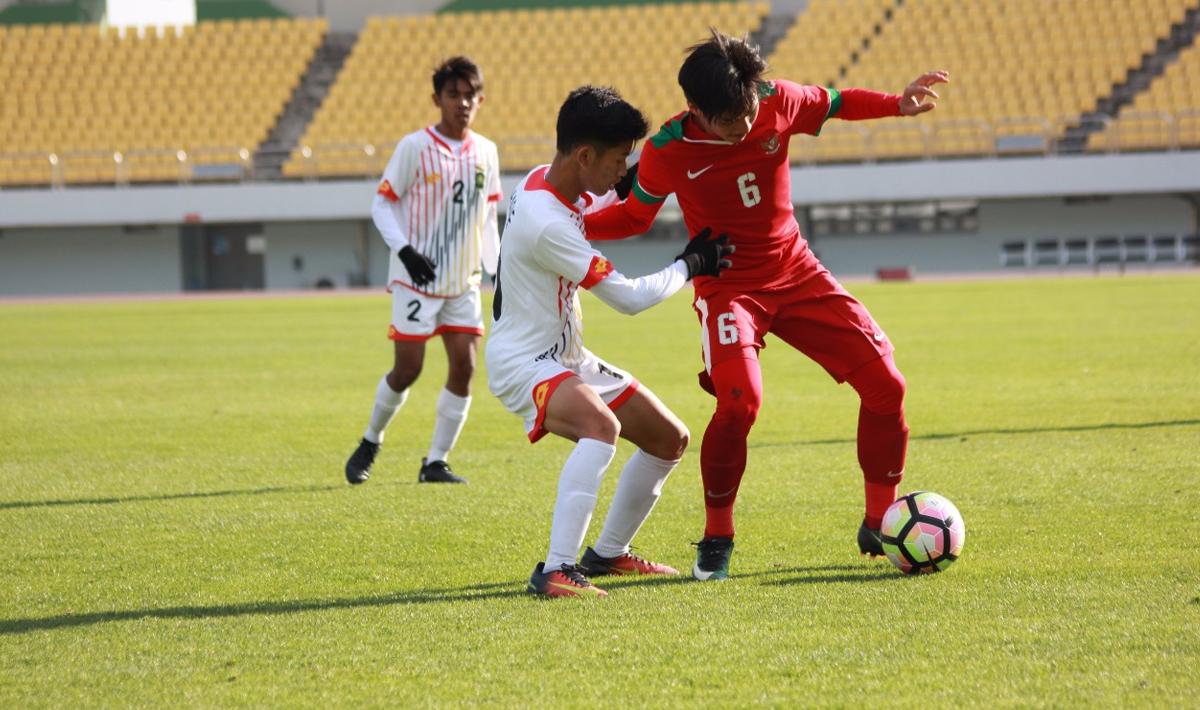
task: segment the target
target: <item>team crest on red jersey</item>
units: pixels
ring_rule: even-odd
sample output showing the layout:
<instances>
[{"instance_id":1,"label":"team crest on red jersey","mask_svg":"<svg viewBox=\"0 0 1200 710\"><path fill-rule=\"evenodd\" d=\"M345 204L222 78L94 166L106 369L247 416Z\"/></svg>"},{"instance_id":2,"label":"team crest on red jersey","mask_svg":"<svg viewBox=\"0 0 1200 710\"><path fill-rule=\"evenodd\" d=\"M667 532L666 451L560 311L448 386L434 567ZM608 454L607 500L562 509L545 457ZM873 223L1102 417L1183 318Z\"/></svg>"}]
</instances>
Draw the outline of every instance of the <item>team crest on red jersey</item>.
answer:
<instances>
[{"instance_id":1,"label":"team crest on red jersey","mask_svg":"<svg viewBox=\"0 0 1200 710\"><path fill-rule=\"evenodd\" d=\"M776 132L772 131L765 140L760 143L761 146L765 154L770 155L776 153L780 146L779 136Z\"/></svg>"}]
</instances>

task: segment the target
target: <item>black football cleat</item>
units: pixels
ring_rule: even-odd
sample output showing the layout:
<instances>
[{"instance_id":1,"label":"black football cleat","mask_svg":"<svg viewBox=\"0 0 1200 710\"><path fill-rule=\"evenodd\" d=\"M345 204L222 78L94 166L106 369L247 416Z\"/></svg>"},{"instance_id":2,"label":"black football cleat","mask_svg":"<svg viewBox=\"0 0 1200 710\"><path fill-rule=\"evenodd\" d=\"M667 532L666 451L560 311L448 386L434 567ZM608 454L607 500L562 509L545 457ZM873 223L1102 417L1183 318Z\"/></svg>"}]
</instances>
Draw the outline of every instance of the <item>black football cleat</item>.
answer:
<instances>
[{"instance_id":1,"label":"black football cleat","mask_svg":"<svg viewBox=\"0 0 1200 710\"><path fill-rule=\"evenodd\" d=\"M457 483L466 484L467 480L453 473L448 464L444 461L435 461L429 462L423 457L421 467L419 473L419 482L423 483L427 482L436 483Z\"/></svg>"},{"instance_id":2,"label":"black football cleat","mask_svg":"<svg viewBox=\"0 0 1200 710\"><path fill-rule=\"evenodd\" d=\"M548 571L544 570L544 562L538 562L525 589L528 593L548 598L569 597L602 598L607 596L607 592L593 585L586 577L580 567L564 564L558 569Z\"/></svg>"},{"instance_id":3,"label":"black football cleat","mask_svg":"<svg viewBox=\"0 0 1200 710\"><path fill-rule=\"evenodd\" d=\"M369 478L369 471L377 455L380 445L369 441L364 438L360 442L358 446L347 462L345 468L345 474L347 481L351 484L361 484Z\"/></svg>"},{"instance_id":4,"label":"black football cleat","mask_svg":"<svg viewBox=\"0 0 1200 710\"><path fill-rule=\"evenodd\" d=\"M697 549L697 559L692 571L692 576L696 579L702 581L719 581L727 579L730 558L734 545L734 540L730 537L706 537L697 543L692 543Z\"/></svg>"},{"instance_id":5,"label":"black football cleat","mask_svg":"<svg viewBox=\"0 0 1200 710\"><path fill-rule=\"evenodd\" d=\"M857 543L861 554L866 555L872 558L885 556L882 544L881 535L880 531L869 528L864 520L859 529L857 535Z\"/></svg>"}]
</instances>

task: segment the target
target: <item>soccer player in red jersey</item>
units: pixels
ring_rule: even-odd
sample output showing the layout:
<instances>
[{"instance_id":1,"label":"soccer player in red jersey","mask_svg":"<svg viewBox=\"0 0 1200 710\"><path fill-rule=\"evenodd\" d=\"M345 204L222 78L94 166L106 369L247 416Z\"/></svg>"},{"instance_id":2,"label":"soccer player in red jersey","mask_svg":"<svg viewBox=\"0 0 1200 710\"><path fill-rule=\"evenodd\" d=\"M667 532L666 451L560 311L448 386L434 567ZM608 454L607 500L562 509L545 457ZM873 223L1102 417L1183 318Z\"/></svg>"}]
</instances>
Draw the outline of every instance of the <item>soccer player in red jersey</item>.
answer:
<instances>
[{"instance_id":1,"label":"soccer player in red jersey","mask_svg":"<svg viewBox=\"0 0 1200 710\"><path fill-rule=\"evenodd\" d=\"M687 226L693 234L705 227L730 235L739 260L720 276L694 279L694 307L701 325L704 368L700 384L717 398L716 409L705 432L700 455L707 521L692 576L702 580L726 579L734 535L733 507L746 464L746 440L762 403L763 389L758 353L768 332L821 364L837 382L848 382L861 397L857 439L859 460L864 476L866 506L857 541L862 554L883 555L878 533L883 513L894 500L904 467L908 436L903 410L905 382L894 361L892 344L865 307L841 286L810 250L793 213L788 152L790 136L801 132L816 136L829 118L852 120L918 115L935 108L933 85L949 81L946 71L925 72L897 95L862 89L835 89L761 78L767 66L754 46L714 30L710 39L691 48L677 76L689 108L666 123L644 146L630 198L586 218L589 240L622 238L647 231L666 196L675 192Z\"/></svg>"}]
</instances>

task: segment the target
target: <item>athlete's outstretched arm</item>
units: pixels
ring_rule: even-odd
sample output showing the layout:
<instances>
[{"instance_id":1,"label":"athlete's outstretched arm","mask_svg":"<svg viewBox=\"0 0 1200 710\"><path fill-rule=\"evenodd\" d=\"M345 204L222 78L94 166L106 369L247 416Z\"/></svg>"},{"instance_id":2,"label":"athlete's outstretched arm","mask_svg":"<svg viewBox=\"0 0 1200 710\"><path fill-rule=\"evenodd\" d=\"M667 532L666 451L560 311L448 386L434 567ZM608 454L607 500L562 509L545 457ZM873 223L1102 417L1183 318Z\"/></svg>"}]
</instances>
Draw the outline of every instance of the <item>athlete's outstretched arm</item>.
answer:
<instances>
[{"instance_id":1,"label":"athlete's outstretched arm","mask_svg":"<svg viewBox=\"0 0 1200 710\"><path fill-rule=\"evenodd\" d=\"M903 93L899 95L859 88L849 88L839 91L835 101L839 103L830 116L844 120L862 120L894 116L912 116L932 110L937 106L935 101L925 101L926 98L935 99L940 97L931 87L936 83L949 83L948 71L932 71L922 75L908 85Z\"/></svg>"},{"instance_id":2,"label":"athlete's outstretched arm","mask_svg":"<svg viewBox=\"0 0 1200 710\"><path fill-rule=\"evenodd\" d=\"M677 260L658 272L634 279L630 279L615 271L602 281L588 289L605 303L622 314L633 315L661 302L679 290L688 280L688 267L681 261Z\"/></svg>"},{"instance_id":3,"label":"athlete's outstretched arm","mask_svg":"<svg viewBox=\"0 0 1200 710\"><path fill-rule=\"evenodd\" d=\"M659 303L675 293L689 280L697 275L718 276L722 270L731 266L731 260L726 258L736 250L728 241L728 236L723 234L715 238L710 238L711 230L706 228L690 239L682 253L668 266L656 273L631 280L615 271L588 289L609 306L624 314L632 315Z\"/></svg>"}]
</instances>

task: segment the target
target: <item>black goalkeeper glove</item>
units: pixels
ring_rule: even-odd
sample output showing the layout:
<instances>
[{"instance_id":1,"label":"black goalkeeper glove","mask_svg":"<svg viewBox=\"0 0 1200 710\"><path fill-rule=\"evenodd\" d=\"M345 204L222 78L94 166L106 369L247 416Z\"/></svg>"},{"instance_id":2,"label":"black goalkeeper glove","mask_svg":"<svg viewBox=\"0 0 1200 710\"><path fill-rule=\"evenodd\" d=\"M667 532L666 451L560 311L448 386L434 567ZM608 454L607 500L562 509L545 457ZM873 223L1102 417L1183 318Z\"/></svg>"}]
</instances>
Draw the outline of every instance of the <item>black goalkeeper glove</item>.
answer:
<instances>
[{"instance_id":1,"label":"black goalkeeper glove","mask_svg":"<svg viewBox=\"0 0 1200 710\"><path fill-rule=\"evenodd\" d=\"M417 251L410 245L407 245L398 252L398 257L402 262L409 273L414 285L423 286L435 280L436 276L435 270L436 264L423 254Z\"/></svg>"},{"instance_id":2,"label":"black goalkeeper glove","mask_svg":"<svg viewBox=\"0 0 1200 710\"><path fill-rule=\"evenodd\" d=\"M687 267L689 279L702 275L707 276L719 277L722 270L731 267L732 263L730 259L725 258L735 252L735 246L729 244L729 237L725 233L710 239L712 229L706 226L702 231L692 237L682 253L675 258L684 262Z\"/></svg>"},{"instance_id":3,"label":"black goalkeeper glove","mask_svg":"<svg viewBox=\"0 0 1200 710\"><path fill-rule=\"evenodd\" d=\"M635 163L627 168L627 173L614 185L614 189L621 200L625 200L632 190L637 175L638 163Z\"/></svg>"}]
</instances>

